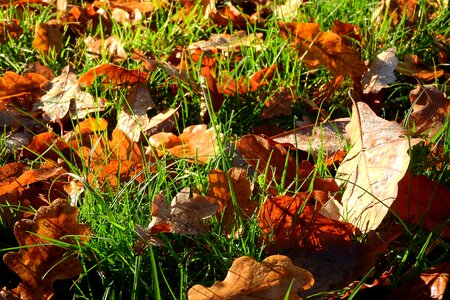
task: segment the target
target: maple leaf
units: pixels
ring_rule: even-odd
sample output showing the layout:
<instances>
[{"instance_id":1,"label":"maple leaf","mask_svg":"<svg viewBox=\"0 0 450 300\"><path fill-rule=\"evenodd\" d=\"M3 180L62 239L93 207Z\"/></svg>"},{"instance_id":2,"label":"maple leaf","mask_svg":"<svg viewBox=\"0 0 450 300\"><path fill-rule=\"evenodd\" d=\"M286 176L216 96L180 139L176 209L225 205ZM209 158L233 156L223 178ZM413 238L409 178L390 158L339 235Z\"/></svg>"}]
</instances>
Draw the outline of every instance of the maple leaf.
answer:
<instances>
[{"instance_id":1,"label":"maple leaf","mask_svg":"<svg viewBox=\"0 0 450 300\"><path fill-rule=\"evenodd\" d=\"M340 202L332 199L324 209L322 213L327 216L353 224L364 233L377 228L388 212L391 205L397 196L398 190L397 184L403 177L408 167L410 158L408 152L411 146L418 143L421 139L411 139L400 137L407 134L407 130L395 122L390 122L378 117L365 103L358 102L357 107L353 105L352 121L346 126L346 131L350 139L352 147L337 170L336 180L340 186L346 188Z\"/></svg>"},{"instance_id":2,"label":"maple leaf","mask_svg":"<svg viewBox=\"0 0 450 300\"><path fill-rule=\"evenodd\" d=\"M247 178L247 173L244 169L236 168L230 168L228 171L228 175L224 172L220 170L211 170L208 176L209 186L207 196L213 198L218 202L219 208L216 214L217 214L222 222L222 224L224 231L227 235L231 234L233 226L237 222L234 215L235 211L238 211L242 220L248 219L254 212L258 204L256 201L251 201L250 199L252 191L250 183ZM230 184L235 198L235 202L231 200L233 199L230 188Z\"/></svg>"},{"instance_id":3,"label":"maple leaf","mask_svg":"<svg viewBox=\"0 0 450 300\"><path fill-rule=\"evenodd\" d=\"M33 220L24 219L16 223L14 227L14 234L21 248L19 252L8 252L3 257L4 263L20 277L22 281L12 292L19 294L21 299L49 299L53 294L53 284L56 280L73 278L83 271L82 263L75 256L76 252L51 243L52 239L69 244L76 244L74 236L80 236L81 243L87 242L90 230L87 225L77 223L78 209L69 205L66 199L59 199L54 201L48 206L39 208ZM0 296L6 298L6 290L1 290Z\"/></svg>"},{"instance_id":4,"label":"maple leaf","mask_svg":"<svg viewBox=\"0 0 450 300\"><path fill-rule=\"evenodd\" d=\"M312 23L285 23L280 21L278 24L280 28L282 37L286 38L291 35L293 36L293 43L306 65L311 68L317 68L320 64L325 67L335 76L349 74L353 79L360 78L367 69L363 61L360 60L359 54L356 50L346 45L343 40L337 33L320 31L320 24Z\"/></svg>"},{"instance_id":5,"label":"maple leaf","mask_svg":"<svg viewBox=\"0 0 450 300\"><path fill-rule=\"evenodd\" d=\"M287 256L279 255L273 255L259 262L250 257L245 256L235 259L224 281L216 282L213 286L208 288L201 285L196 285L188 290L188 300L215 299L265 299L269 300L278 299L299 299L298 294L305 290L309 289L314 283L314 278L310 272L302 268L295 266Z\"/></svg>"},{"instance_id":6,"label":"maple leaf","mask_svg":"<svg viewBox=\"0 0 450 300\"><path fill-rule=\"evenodd\" d=\"M44 111L43 119L52 122L62 119L68 114L69 114L71 118L83 118L90 112L99 111L103 110L105 106L105 102L99 98L95 101L94 97L90 94L83 91L77 80L77 76L69 66L67 66L61 71L61 75L53 79L50 83L47 92L34 104L33 111L41 110Z\"/></svg>"},{"instance_id":7,"label":"maple leaf","mask_svg":"<svg viewBox=\"0 0 450 300\"><path fill-rule=\"evenodd\" d=\"M200 125L193 125L185 128L181 135L177 136L171 133L167 133L163 132L152 135L149 139L149 144L157 149L159 154L162 155L165 151L177 157L184 158L201 163L199 164L205 163L214 156L217 145L217 136L214 128L207 129L207 125L202 124Z\"/></svg>"}]
</instances>

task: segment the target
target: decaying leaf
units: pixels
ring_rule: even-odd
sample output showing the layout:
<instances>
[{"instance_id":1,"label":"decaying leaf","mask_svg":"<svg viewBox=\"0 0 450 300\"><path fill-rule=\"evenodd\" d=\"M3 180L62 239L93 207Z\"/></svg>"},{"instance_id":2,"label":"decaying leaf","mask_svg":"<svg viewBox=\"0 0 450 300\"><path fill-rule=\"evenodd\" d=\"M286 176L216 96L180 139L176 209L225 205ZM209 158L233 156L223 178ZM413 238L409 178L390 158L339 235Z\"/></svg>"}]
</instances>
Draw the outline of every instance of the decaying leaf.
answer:
<instances>
[{"instance_id":1,"label":"decaying leaf","mask_svg":"<svg viewBox=\"0 0 450 300\"><path fill-rule=\"evenodd\" d=\"M97 102L92 95L84 91L78 83L76 75L70 67L67 66L62 70L61 75L53 79L47 92L34 104L33 111L41 110L44 111L43 119L52 122L62 119L69 114L71 118L83 118L90 112L103 110L106 104L99 97Z\"/></svg>"},{"instance_id":2,"label":"decaying leaf","mask_svg":"<svg viewBox=\"0 0 450 300\"><path fill-rule=\"evenodd\" d=\"M418 85L416 89L412 90L409 95L410 97L410 101L413 107L413 111L410 116L409 121L410 127L414 129L419 133L428 131L427 135L432 138L441 128L450 114L450 101L446 99L445 95L434 85Z\"/></svg>"},{"instance_id":3,"label":"decaying leaf","mask_svg":"<svg viewBox=\"0 0 450 300\"><path fill-rule=\"evenodd\" d=\"M213 157L217 148L217 136L214 128L207 129L207 125L193 125L184 129L182 134L178 136L171 133L160 132L154 135L149 138L150 145L156 148L161 155L165 152L167 152L177 157L184 158L201 163L206 163L209 159Z\"/></svg>"},{"instance_id":4,"label":"decaying leaf","mask_svg":"<svg viewBox=\"0 0 450 300\"><path fill-rule=\"evenodd\" d=\"M365 103L359 102L353 108L352 120L346 127L346 131L353 146L337 170L336 180L340 186L345 188L341 201L331 200L322 212L326 216L351 223L364 233L377 228L388 212L389 208L397 196L398 190L397 184L403 177L408 167L410 158L408 152L411 146L419 142L419 139L409 139L401 136L407 135L406 129L394 122L390 122L378 117Z\"/></svg>"},{"instance_id":5,"label":"decaying leaf","mask_svg":"<svg viewBox=\"0 0 450 300\"><path fill-rule=\"evenodd\" d=\"M310 272L294 265L288 257L281 255L273 255L259 262L247 256L237 258L233 263L224 281L216 282L213 286L208 288L201 285L196 285L188 290L188 300L225 299L262 299L266 300L283 299L299 299L298 293L308 289L314 284L314 278Z\"/></svg>"},{"instance_id":6,"label":"decaying leaf","mask_svg":"<svg viewBox=\"0 0 450 300\"><path fill-rule=\"evenodd\" d=\"M290 23L278 22L281 32L282 38L288 38L291 34L293 38L293 43L299 52L299 55L303 58L303 62L310 68L317 68L320 64L327 68L335 76L349 74L353 79L360 78L367 69L363 61L361 61L358 51L346 45L343 40L337 33L320 31L320 24L312 23Z\"/></svg>"},{"instance_id":7,"label":"decaying leaf","mask_svg":"<svg viewBox=\"0 0 450 300\"><path fill-rule=\"evenodd\" d=\"M399 62L396 56L396 47L392 47L378 54L367 71L363 76L361 81L364 94L372 93L376 94L383 88L387 87L397 79L393 72L397 66L398 62Z\"/></svg>"},{"instance_id":8,"label":"decaying leaf","mask_svg":"<svg viewBox=\"0 0 450 300\"><path fill-rule=\"evenodd\" d=\"M59 199L52 202L49 206L41 207L32 220L24 219L16 223L14 227L14 234L21 248L19 252L8 252L3 257L4 263L20 277L22 282L12 291L20 295L20 299L49 299L53 294L53 284L56 280L73 278L83 271L82 263L76 258L76 252L68 247L57 246L53 241L56 240L69 245L75 244L75 240L74 236L80 236L79 240L83 243L87 241L90 233L90 229L87 225L77 223L78 209L70 205L66 199ZM6 297L7 293L4 290L0 292L0 296Z\"/></svg>"},{"instance_id":9,"label":"decaying leaf","mask_svg":"<svg viewBox=\"0 0 450 300\"><path fill-rule=\"evenodd\" d=\"M154 108L155 104L150 94L147 84L144 82L137 82L130 90L127 99L127 104L119 114L116 128L121 130L127 134L132 140L137 142L141 136L141 131L149 126L150 120L147 115L147 111Z\"/></svg>"},{"instance_id":10,"label":"decaying leaf","mask_svg":"<svg viewBox=\"0 0 450 300\"><path fill-rule=\"evenodd\" d=\"M244 169L236 168L230 168L227 175L226 173L220 170L211 170L208 176L209 186L207 195L217 200L219 207L217 214L220 218L222 222L222 225L226 234L230 234L233 226L237 224L237 220L235 217L235 212L239 213L242 220L245 220L252 216L258 204L257 202L250 199L252 191L250 183L247 178L247 173ZM234 195L235 201L232 200L232 192Z\"/></svg>"}]
</instances>

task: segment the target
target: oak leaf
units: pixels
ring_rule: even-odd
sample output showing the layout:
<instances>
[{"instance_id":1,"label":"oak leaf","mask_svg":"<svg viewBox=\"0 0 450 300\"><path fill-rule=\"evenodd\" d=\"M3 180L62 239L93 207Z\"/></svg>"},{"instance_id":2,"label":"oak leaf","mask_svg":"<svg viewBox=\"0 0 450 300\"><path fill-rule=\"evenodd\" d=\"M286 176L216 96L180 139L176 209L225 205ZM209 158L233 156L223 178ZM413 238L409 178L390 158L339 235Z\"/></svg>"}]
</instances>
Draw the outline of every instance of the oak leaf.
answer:
<instances>
[{"instance_id":1,"label":"oak leaf","mask_svg":"<svg viewBox=\"0 0 450 300\"><path fill-rule=\"evenodd\" d=\"M299 299L298 293L308 289L314 284L314 278L310 272L302 268L295 266L287 256L279 255L273 255L259 262L250 257L245 256L235 259L224 281L216 282L213 286L208 288L201 285L196 285L188 290L188 300L215 299L264 299L269 300L280 299Z\"/></svg>"},{"instance_id":2,"label":"oak leaf","mask_svg":"<svg viewBox=\"0 0 450 300\"><path fill-rule=\"evenodd\" d=\"M14 227L14 234L21 248L19 252L8 252L3 257L4 263L20 277L22 281L13 291L17 292L22 299L49 299L53 294L53 284L56 280L73 278L82 272L83 268L81 263L76 257L75 251L66 249L51 242L56 240L68 244L76 244L74 236L79 236L80 243L85 243L88 239L90 232L88 225L77 223L78 209L69 205L66 199L59 199L54 201L48 206L39 208L33 220L24 219L16 223ZM0 295L4 297L5 291L3 290Z\"/></svg>"},{"instance_id":3,"label":"oak leaf","mask_svg":"<svg viewBox=\"0 0 450 300\"><path fill-rule=\"evenodd\" d=\"M217 136L214 128L207 129L207 125L201 124L203 125L193 125L184 129L182 133L178 136L171 133L167 133L163 132L152 135L149 139L149 144L157 149L159 154L161 155L167 152L177 157L183 158L200 163L200 164L205 163L214 156L217 146Z\"/></svg>"},{"instance_id":4,"label":"oak leaf","mask_svg":"<svg viewBox=\"0 0 450 300\"><path fill-rule=\"evenodd\" d=\"M303 58L303 62L310 68L317 68L320 64L325 67L335 76L349 74L353 79L360 78L367 69L364 63L360 58L358 51L346 45L342 38L338 34L331 32L325 32L320 30L319 24L313 23L285 23L280 21L278 24L283 38L288 38L291 34L293 38L293 44L299 52L299 55Z\"/></svg>"},{"instance_id":5,"label":"oak leaf","mask_svg":"<svg viewBox=\"0 0 450 300\"><path fill-rule=\"evenodd\" d=\"M331 200L323 211L324 215L353 224L364 233L377 228L388 212L391 205L397 196L398 192L398 183L404 176L409 164L410 159L408 151L412 145L418 143L421 139L409 139L401 136L407 135L407 130L395 122L390 122L378 117L364 102L358 102L357 106L353 105L352 121L346 126L346 131L350 139L352 147L337 170L336 180L341 187L345 188L341 201Z\"/></svg>"},{"instance_id":6,"label":"oak leaf","mask_svg":"<svg viewBox=\"0 0 450 300\"><path fill-rule=\"evenodd\" d=\"M131 85L137 82L146 82L148 75L148 73L137 70L131 70L111 64L105 64L93 68L84 74L77 80L80 85L84 84L89 87L95 81L98 76L104 75L105 77L102 84L107 85L111 84L115 86Z\"/></svg>"}]
</instances>

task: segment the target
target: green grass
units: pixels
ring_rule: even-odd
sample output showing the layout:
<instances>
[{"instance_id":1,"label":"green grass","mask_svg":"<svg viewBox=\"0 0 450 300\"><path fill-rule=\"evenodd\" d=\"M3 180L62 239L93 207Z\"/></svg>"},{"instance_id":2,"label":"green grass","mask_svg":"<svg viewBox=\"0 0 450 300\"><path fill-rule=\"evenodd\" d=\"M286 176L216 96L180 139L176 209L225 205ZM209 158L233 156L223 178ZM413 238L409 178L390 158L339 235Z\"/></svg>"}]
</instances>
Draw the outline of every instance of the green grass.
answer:
<instances>
[{"instance_id":1,"label":"green grass","mask_svg":"<svg viewBox=\"0 0 450 300\"><path fill-rule=\"evenodd\" d=\"M165 243L166 247L150 247L141 257L134 254L135 224L147 226L151 219L151 201L156 194L163 193L169 201L184 187L199 188L203 194L207 191L209 170L216 169L226 170L232 166L233 152L224 151L228 144L251 130L253 126L268 123L292 130L296 120L307 116L314 120L318 119L317 113L307 102L321 86L333 77L324 67L312 72L303 66L298 54L288 41L281 38L276 19L270 14L262 23L246 25L247 33L263 33L265 41L260 52L251 47L242 47L240 54L243 58L238 62L234 56L218 55L218 82L222 81L224 74L231 78L248 78L260 69L277 63L280 67L271 82L256 92L246 95L225 96L224 106L215 114L209 106L210 125L217 125L218 132L223 134L219 155L204 166L168 156L154 163L155 173L146 168L143 173L146 179L141 182L123 182L115 189L100 190L84 181L90 170L86 165L70 164L70 172L84 183L85 191L79 201L79 220L91 227L92 235L88 243L79 247L84 271L71 289L70 297L74 299L187 299L187 290L195 284L210 286L217 280L223 280L233 260L246 254L260 261L265 257L264 246L258 241L261 233L255 216L246 221L236 222L243 225L240 238L226 238L216 217L207 220L212 230L205 234L192 236L171 234L158 234ZM396 45L399 58L410 53L419 54L428 65L437 65L439 50L433 38L437 33L448 37L450 14L444 10L433 20L426 19L426 1L419 1L421 18L416 27L412 27L404 20L394 27L387 11L381 11L382 23L371 23L372 12L378 5L378 1L306 1L298 10L298 21L311 20L320 24L322 30L330 30L334 20L351 23L359 27L362 38L361 58L371 60L378 52ZM166 61L178 46L185 47L194 42L207 39L213 33L232 33L237 30L232 26L220 27L204 19L200 4L183 22L175 17L183 8L179 3L173 3L152 13L147 20L135 26L123 26L114 21L111 28L98 27L87 30L86 34L106 38L109 32L120 38L130 57L134 48L150 54L162 61ZM0 9L0 20L18 19L24 31L20 38L0 46L0 74L10 71L22 74L27 64L36 61L49 66L58 76L67 63L74 67L79 76L93 67L110 62L106 54L89 60L83 36L76 36L65 26L64 52L46 56L33 49L32 44L36 26L55 17L56 13L51 6L30 5L22 8L10 6ZM411 234L403 236L382 259L375 275L392 265L397 266L392 278L394 285L401 283L431 266L449 259L450 245L437 234L412 226ZM159 109L181 105L177 125L180 132L188 125L202 123L202 118L198 115L203 96L191 89L188 84L176 81L160 68L149 76L148 85L157 106L151 113L157 113ZM449 131L442 129L433 141L442 141L444 151L439 158L444 162L441 168L431 168L423 161L432 150L426 145L413 148L411 170L416 174L423 174L450 187L449 165L450 141ZM382 112L383 118L401 120L406 116L410 107L408 93L416 83L409 78L399 75L397 81L386 90ZM109 104L105 111L92 114L97 118L106 118L109 122L108 133L114 128L118 113L126 104L127 89L103 85L100 78L86 90L96 97L107 99ZM293 108L293 115L265 121L258 119L265 101L282 87L289 87L299 97ZM347 78L327 103L315 104L327 110L331 119L349 115L351 106L347 94L352 82ZM267 195L266 175L254 173L250 179L258 188L252 199L262 203ZM0 137L0 165L14 161L18 154L7 152L5 145L9 128L4 128ZM8 228L0 231L0 255L16 246ZM316 176L332 176L324 165L324 157L319 155L315 163L318 167ZM70 283L55 284L57 298L66 299ZM200 64L191 64L188 70L191 80L199 84ZM129 58L118 64L129 69L138 68L141 64ZM277 187L280 194L298 187L286 187L281 181ZM179 88L173 94L172 85L177 84ZM7 283L0 281L0 287ZM444 127L448 129L448 120Z\"/></svg>"}]
</instances>

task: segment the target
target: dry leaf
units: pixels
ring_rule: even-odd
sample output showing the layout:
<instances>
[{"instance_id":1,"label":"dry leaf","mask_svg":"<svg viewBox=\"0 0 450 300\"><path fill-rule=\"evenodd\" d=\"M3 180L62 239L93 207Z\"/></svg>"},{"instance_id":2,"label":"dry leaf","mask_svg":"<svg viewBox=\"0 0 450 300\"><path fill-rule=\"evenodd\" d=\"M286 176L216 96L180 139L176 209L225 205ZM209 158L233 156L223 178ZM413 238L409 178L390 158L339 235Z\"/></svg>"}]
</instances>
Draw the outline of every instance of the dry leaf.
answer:
<instances>
[{"instance_id":1,"label":"dry leaf","mask_svg":"<svg viewBox=\"0 0 450 300\"><path fill-rule=\"evenodd\" d=\"M47 92L34 104L33 111L41 110L44 111L43 117L45 121L54 122L64 118L68 113L71 118L84 118L89 112L102 111L105 107L105 103L99 98L95 101L94 97L88 93L85 92L78 83L76 75L70 67L66 66L62 71L60 76L53 79Z\"/></svg>"},{"instance_id":2,"label":"dry leaf","mask_svg":"<svg viewBox=\"0 0 450 300\"><path fill-rule=\"evenodd\" d=\"M10 39L15 40L16 40L23 34L23 30L21 26L20 25L18 20L14 19L7 23L3 22L0 22L0 44L4 44L8 42Z\"/></svg>"},{"instance_id":3,"label":"dry leaf","mask_svg":"<svg viewBox=\"0 0 450 300\"><path fill-rule=\"evenodd\" d=\"M48 82L47 78L40 74L34 73L26 73L22 76L15 73L7 71L0 79L0 111L4 109L8 106L16 106L23 110L30 111L34 102L41 96L41 87Z\"/></svg>"},{"instance_id":4,"label":"dry leaf","mask_svg":"<svg viewBox=\"0 0 450 300\"><path fill-rule=\"evenodd\" d=\"M176 119L178 116L178 110L180 106L175 109L169 108L164 110L160 112L156 115L150 118L150 120L148 124L143 130L146 136L151 136L157 133L162 132L169 132L175 129L176 123Z\"/></svg>"},{"instance_id":5,"label":"dry leaf","mask_svg":"<svg viewBox=\"0 0 450 300\"><path fill-rule=\"evenodd\" d=\"M137 142L140 138L141 131L149 126L150 120L147 115L147 111L155 107L155 104L150 94L147 83L143 82L137 82L130 90L127 98L127 102L123 109L119 114L116 128L121 130L128 135L130 139Z\"/></svg>"},{"instance_id":6,"label":"dry leaf","mask_svg":"<svg viewBox=\"0 0 450 300\"><path fill-rule=\"evenodd\" d=\"M402 62L398 62L397 71L401 74L414 77L420 80L427 82L434 81L441 77L445 74L444 70L440 69L435 66L429 66L424 63L416 54L411 54L404 57Z\"/></svg>"},{"instance_id":7,"label":"dry leaf","mask_svg":"<svg viewBox=\"0 0 450 300\"><path fill-rule=\"evenodd\" d=\"M450 114L450 101L446 99L445 95L434 85L418 85L416 89L412 90L409 95L410 97L410 101L413 107L413 111L410 116L409 121L410 128L415 129L419 134L428 130L427 137L433 137L441 128Z\"/></svg>"},{"instance_id":8,"label":"dry leaf","mask_svg":"<svg viewBox=\"0 0 450 300\"><path fill-rule=\"evenodd\" d=\"M42 23L38 25L33 43L33 48L42 52L47 55L53 51L57 54L63 49L63 25L57 20L52 20L46 23Z\"/></svg>"},{"instance_id":9,"label":"dry leaf","mask_svg":"<svg viewBox=\"0 0 450 300\"><path fill-rule=\"evenodd\" d=\"M351 223L364 233L377 228L388 212L391 205L397 196L398 192L398 183L403 177L408 167L410 158L408 152L411 146L419 142L419 139L409 139L401 136L407 135L407 130L395 122L390 122L378 117L365 103L358 102L358 107L353 106L352 120L346 127L346 131L353 146L337 170L336 180L340 186L345 188L341 201L331 200L321 213L326 216Z\"/></svg>"},{"instance_id":10,"label":"dry leaf","mask_svg":"<svg viewBox=\"0 0 450 300\"><path fill-rule=\"evenodd\" d=\"M218 91L223 94L233 96L237 94L242 94L251 93L255 92L262 86L268 85L271 80L272 80L276 70L278 69L278 65L275 64L270 67L265 68L257 72L251 76L249 80L245 80L241 78L237 81L235 79L224 76L223 82L218 85Z\"/></svg>"},{"instance_id":11,"label":"dry leaf","mask_svg":"<svg viewBox=\"0 0 450 300\"><path fill-rule=\"evenodd\" d=\"M87 50L91 57L95 54L95 55L102 56L104 52L108 58L112 58L114 62L122 61L127 59L127 54L123 47L123 45L119 38L114 36L111 36L105 39L97 39L91 36L89 36L83 40L87 46Z\"/></svg>"},{"instance_id":12,"label":"dry leaf","mask_svg":"<svg viewBox=\"0 0 450 300\"><path fill-rule=\"evenodd\" d=\"M53 295L53 284L56 280L73 278L83 271L82 263L76 258L74 251L53 244L52 240L57 240L65 243L74 244L76 243L73 236L79 236L82 243L86 242L90 233L90 229L87 225L77 223L78 209L69 205L68 201L64 199L59 199L54 201L48 206L39 208L33 220L24 219L16 223L14 227L14 234L20 246L23 246L18 253L14 252L8 252L3 257L4 263L20 277L22 281L17 288L13 289L20 295L22 299L47 299ZM4 291L1 291L0 296L4 296Z\"/></svg>"},{"instance_id":13,"label":"dry leaf","mask_svg":"<svg viewBox=\"0 0 450 300\"><path fill-rule=\"evenodd\" d=\"M260 119L266 119L281 116L288 116L292 114L292 110L291 107L294 103L298 97L294 94L290 88L282 87L279 91L275 93L272 97L265 102L265 107L262 111L260 115Z\"/></svg>"},{"instance_id":14,"label":"dry leaf","mask_svg":"<svg viewBox=\"0 0 450 300\"><path fill-rule=\"evenodd\" d=\"M241 30L231 35L229 34L211 34L210 38L206 41L202 40L191 44L188 47L189 50L194 51L199 48L203 51L210 51L216 49L226 52L231 52L240 51L240 47L254 47L256 51L261 50L261 46L264 42L262 38L263 35L260 33L247 35L246 31Z\"/></svg>"},{"instance_id":15,"label":"dry leaf","mask_svg":"<svg viewBox=\"0 0 450 300\"><path fill-rule=\"evenodd\" d=\"M363 76L361 82L364 94L372 93L376 94L380 92L382 88L386 88L387 87L396 80L396 76L393 73L399 61L396 56L396 47L392 47L378 54L367 71Z\"/></svg>"},{"instance_id":16,"label":"dry leaf","mask_svg":"<svg viewBox=\"0 0 450 300\"><path fill-rule=\"evenodd\" d=\"M188 290L188 300L215 299L263 299L267 300L284 299L299 299L298 293L308 289L314 284L314 278L310 272L294 265L288 257L281 255L273 255L259 262L247 256L237 258L233 263L224 281L216 282L212 287L208 288L201 285L196 285Z\"/></svg>"},{"instance_id":17,"label":"dry leaf","mask_svg":"<svg viewBox=\"0 0 450 300\"><path fill-rule=\"evenodd\" d=\"M450 220L450 189L431 180L424 176L413 176L409 173L399 182L398 187L399 191L397 197L392 206L391 209L402 218L420 225L430 231L434 230L438 227L444 224ZM450 229L448 225L442 229L442 233L445 237L450 238Z\"/></svg>"},{"instance_id":18,"label":"dry leaf","mask_svg":"<svg viewBox=\"0 0 450 300\"><path fill-rule=\"evenodd\" d=\"M259 210L258 224L264 234L263 239L271 245L268 249L282 249L313 249L317 251L323 250L331 245L337 246L341 242L349 241L356 231L353 225L346 223L330 219L319 214L319 210L320 204L316 205L313 198L319 198L323 196L321 191L315 191L311 193L307 192L299 192L293 198L285 195L267 198Z\"/></svg>"},{"instance_id":19,"label":"dry leaf","mask_svg":"<svg viewBox=\"0 0 450 300\"><path fill-rule=\"evenodd\" d=\"M228 171L228 178L226 173L220 170L211 170L208 176L209 186L207 196L215 199L220 207L216 213L221 221L224 231L227 235L231 234L234 225L239 225L235 217L235 212L239 213L241 220L245 220L252 216L258 204L256 201L249 200L252 192L251 185L247 178L247 173L244 169L236 168L230 168ZM232 199L232 193L234 194L235 202ZM231 183L232 192L229 188Z\"/></svg>"},{"instance_id":20,"label":"dry leaf","mask_svg":"<svg viewBox=\"0 0 450 300\"><path fill-rule=\"evenodd\" d=\"M158 149L159 154L162 155L167 152L177 157L184 158L201 163L205 163L214 156L218 138L214 128L207 129L207 125L193 125L184 129L182 134L179 136L169 133L162 132L151 136L149 140L150 145Z\"/></svg>"},{"instance_id":21,"label":"dry leaf","mask_svg":"<svg viewBox=\"0 0 450 300\"><path fill-rule=\"evenodd\" d=\"M335 76L348 74L354 79L361 77L367 68L360 58L358 51L346 45L342 38L338 34L331 32L326 32L320 31L319 24L313 23L290 23L278 22L281 32L282 38L288 38L291 34L293 37L293 43L306 65L311 68L317 68L320 64L327 68Z\"/></svg>"},{"instance_id":22,"label":"dry leaf","mask_svg":"<svg viewBox=\"0 0 450 300\"><path fill-rule=\"evenodd\" d=\"M116 86L131 85L137 82L146 82L149 73L141 72L137 70L130 70L111 64L105 64L93 68L81 76L78 80L79 85L85 84L86 86L90 86L94 82L96 78L102 75L105 75L103 82L104 85L110 85Z\"/></svg>"}]
</instances>

